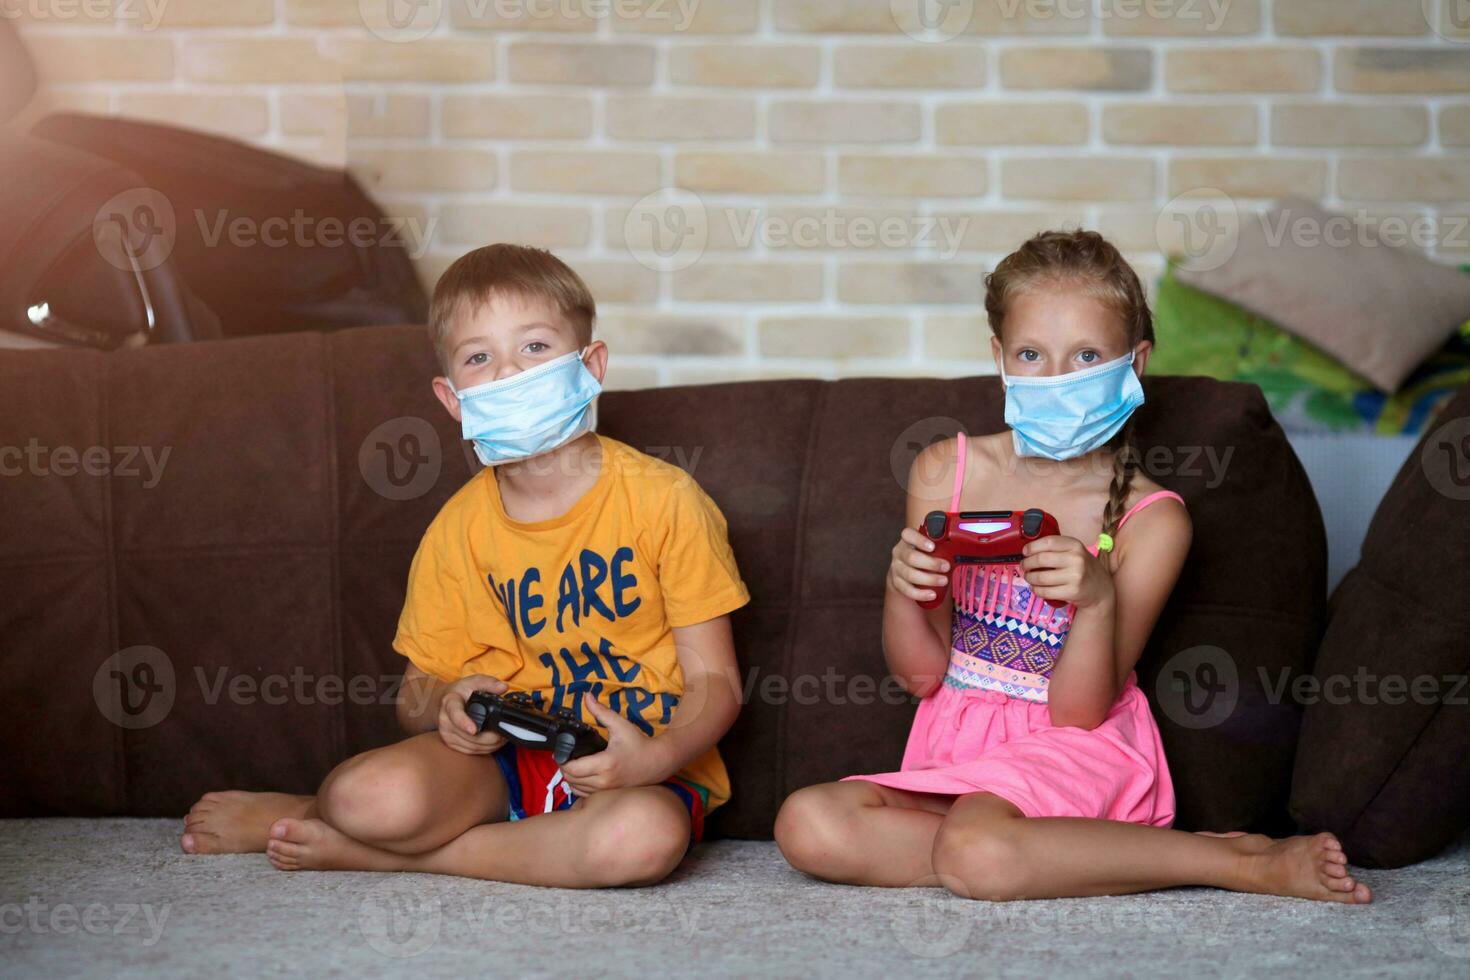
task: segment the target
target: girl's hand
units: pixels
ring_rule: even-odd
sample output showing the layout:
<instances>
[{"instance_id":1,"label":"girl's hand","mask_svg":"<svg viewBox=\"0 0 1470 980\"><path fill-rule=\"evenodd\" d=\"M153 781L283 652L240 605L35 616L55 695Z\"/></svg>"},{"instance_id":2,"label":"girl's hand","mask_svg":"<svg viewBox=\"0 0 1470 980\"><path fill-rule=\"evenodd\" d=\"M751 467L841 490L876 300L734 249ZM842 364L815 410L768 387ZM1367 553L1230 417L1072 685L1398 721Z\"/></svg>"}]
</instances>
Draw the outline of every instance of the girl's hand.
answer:
<instances>
[{"instance_id":1,"label":"girl's hand","mask_svg":"<svg viewBox=\"0 0 1470 980\"><path fill-rule=\"evenodd\" d=\"M578 796L588 796L600 790L657 784L672 775L655 739L648 736L634 724L593 697L587 697L585 701L591 714L608 732L608 747L603 751L568 761L560 767L568 785Z\"/></svg>"},{"instance_id":2,"label":"girl's hand","mask_svg":"<svg viewBox=\"0 0 1470 980\"><path fill-rule=\"evenodd\" d=\"M505 694L509 689L507 684L499 679L483 675L471 675L456 681L445 690L440 704L438 727L441 738L448 747L467 755L484 755L494 753L506 743L505 737L493 729L480 733L472 719L465 712L466 700L474 693L480 691L496 694Z\"/></svg>"},{"instance_id":3,"label":"girl's hand","mask_svg":"<svg viewBox=\"0 0 1470 980\"><path fill-rule=\"evenodd\" d=\"M899 541L892 550L892 559L887 578L888 587L914 601L931 601L937 596L934 586L943 587L948 585L949 562L928 553L934 549L935 543L913 527L904 527Z\"/></svg>"},{"instance_id":4,"label":"girl's hand","mask_svg":"<svg viewBox=\"0 0 1470 980\"><path fill-rule=\"evenodd\" d=\"M1113 579L1102 559L1093 556L1077 538L1063 535L1053 535L1029 542L1021 549L1024 556L1020 566L1023 578L1034 593L1057 604L1073 603L1081 609L1112 601L1114 597Z\"/></svg>"}]
</instances>

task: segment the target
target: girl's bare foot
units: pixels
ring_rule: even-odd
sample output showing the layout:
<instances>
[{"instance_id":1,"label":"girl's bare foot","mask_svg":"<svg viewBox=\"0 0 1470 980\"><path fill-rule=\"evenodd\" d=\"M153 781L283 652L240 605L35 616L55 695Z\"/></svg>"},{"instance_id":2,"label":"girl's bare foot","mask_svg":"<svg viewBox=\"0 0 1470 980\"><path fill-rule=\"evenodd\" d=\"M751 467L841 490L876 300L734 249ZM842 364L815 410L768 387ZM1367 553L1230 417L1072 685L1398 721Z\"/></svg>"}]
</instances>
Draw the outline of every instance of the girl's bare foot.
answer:
<instances>
[{"instance_id":1,"label":"girl's bare foot","mask_svg":"<svg viewBox=\"0 0 1470 980\"><path fill-rule=\"evenodd\" d=\"M302 819L288 818L276 821L269 829L269 837L265 850L272 864L279 870L343 870L392 871L405 869L410 861L407 857L374 848L349 837L319 819Z\"/></svg>"},{"instance_id":2,"label":"girl's bare foot","mask_svg":"<svg viewBox=\"0 0 1470 980\"><path fill-rule=\"evenodd\" d=\"M184 819L185 832L180 840L182 851L192 854L256 853L265 851L269 829L274 821L286 816L305 817L314 803L314 797L277 793L261 793L238 791L207 792L190 810Z\"/></svg>"},{"instance_id":3,"label":"girl's bare foot","mask_svg":"<svg viewBox=\"0 0 1470 980\"><path fill-rule=\"evenodd\" d=\"M1324 833L1273 840L1254 835L1239 839L1247 862L1247 891L1352 904L1364 904L1371 901L1371 891L1368 886L1357 881L1348 873L1347 858L1338 839L1332 833ZM1268 841L1263 848L1259 840Z\"/></svg>"}]
</instances>

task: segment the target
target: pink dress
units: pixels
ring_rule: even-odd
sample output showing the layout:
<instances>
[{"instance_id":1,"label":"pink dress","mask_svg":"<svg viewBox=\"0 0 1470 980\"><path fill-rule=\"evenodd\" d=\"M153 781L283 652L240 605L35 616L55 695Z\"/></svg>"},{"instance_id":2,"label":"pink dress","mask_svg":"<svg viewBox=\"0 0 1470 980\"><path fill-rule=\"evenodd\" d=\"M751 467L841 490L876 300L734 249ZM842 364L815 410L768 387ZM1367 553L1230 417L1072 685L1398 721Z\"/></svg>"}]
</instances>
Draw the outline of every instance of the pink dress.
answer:
<instances>
[{"instance_id":1,"label":"pink dress","mask_svg":"<svg viewBox=\"0 0 1470 980\"><path fill-rule=\"evenodd\" d=\"M950 661L943 685L919 705L899 772L849 776L904 790L949 795L990 792L1010 802L1028 816L1101 818L1167 827L1175 816L1174 793L1156 723L1133 672L1102 724L1093 730L1052 726L1046 697L1050 675L1064 645L1076 606L1053 608L1031 593L1014 564L961 566L951 579L954 599ZM965 437L961 433L952 511L958 511L965 459ZM1161 490L1140 500L1119 522L1119 529L1139 510L1166 496L1183 502L1176 493Z\"/></svg>"}]
</instances>

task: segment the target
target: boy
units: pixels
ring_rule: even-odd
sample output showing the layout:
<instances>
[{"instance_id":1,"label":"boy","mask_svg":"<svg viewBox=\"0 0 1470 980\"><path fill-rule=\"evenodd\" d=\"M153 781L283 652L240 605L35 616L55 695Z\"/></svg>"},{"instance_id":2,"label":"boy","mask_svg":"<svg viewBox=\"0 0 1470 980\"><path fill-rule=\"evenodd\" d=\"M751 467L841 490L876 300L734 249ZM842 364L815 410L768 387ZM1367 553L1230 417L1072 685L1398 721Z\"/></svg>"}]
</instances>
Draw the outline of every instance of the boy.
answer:
<instances>
[{"instance_id":1,"label":"boy","mask_svg":"<svg viewBox=\"0 0 1470 980\"><path fill-rule=\"evenodd\" d=\"M738 714L738 680L728 614L748 601L718 508L683 471L592 431L608 348L591 338L595 305L582 279L547 251L496 244L463 255L439 279L429 322L443 371L433 390L487 465L450 499L429 527L414 558L394 647L409 660L397 717L411 738L346 760L327 776L316 797L243 793L207 793L188 815L182 848L190 853L265 850L276 868L422 871L563 887L639 885L664 879L700 835L705 815L730 797L728 778L715 746ZM492 731L477 733L464 708L475 691L528 691L543 708L571 710L606 736L608 749L556 766L548 751L517 748Z\"/></svg>"}]
</instances>

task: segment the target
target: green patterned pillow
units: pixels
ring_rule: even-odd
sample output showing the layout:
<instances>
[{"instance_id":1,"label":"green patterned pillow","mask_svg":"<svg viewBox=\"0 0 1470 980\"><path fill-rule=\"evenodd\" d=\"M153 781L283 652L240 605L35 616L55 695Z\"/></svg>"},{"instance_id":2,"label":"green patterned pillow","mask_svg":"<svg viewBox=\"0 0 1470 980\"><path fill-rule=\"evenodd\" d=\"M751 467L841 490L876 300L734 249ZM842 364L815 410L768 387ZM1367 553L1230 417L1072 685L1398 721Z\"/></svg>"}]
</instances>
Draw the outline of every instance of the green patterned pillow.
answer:
<instances>
[{"instance_id":1,"label":"green patterned pillow","mask_svg":"<svg viewBox=\"0 0 1470 980\"><path fill-rule=\"evenodd\" d=\"M1290 431L1363 431L1385 433L1415 433L1421 431L1452 393L1470 382L1470 321L1442 348L1417 368L1394 395L1388 396L1328 355L1263 318L1176 280L1171 267L1162 278L1154 306L1156 345L1147 369L1158 374L1200 375L1258 384L1281 424Z\"/></svg>"}]
</instances>

